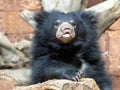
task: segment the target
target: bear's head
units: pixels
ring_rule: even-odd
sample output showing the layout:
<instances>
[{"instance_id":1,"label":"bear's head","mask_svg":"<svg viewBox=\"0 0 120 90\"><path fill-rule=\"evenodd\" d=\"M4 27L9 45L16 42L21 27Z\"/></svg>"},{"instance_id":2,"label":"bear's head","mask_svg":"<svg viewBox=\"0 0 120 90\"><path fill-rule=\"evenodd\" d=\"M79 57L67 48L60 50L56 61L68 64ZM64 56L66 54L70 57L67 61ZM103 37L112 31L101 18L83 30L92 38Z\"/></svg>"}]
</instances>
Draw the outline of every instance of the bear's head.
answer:
<instances>
[{"instance_id":1,"label":"bear's head","mask_svg":"<svg viewBox=\"0 0 120 90\"><path fill-rule=\"evenodd\" d=\"M43 43L50 44L54 46L59 44L66 45L73 44L71 45L77 46L84 43L84 46L93 42L96 40L97 35L96 28L96 24L98 20L96 15L93 12L87 11L82 12L78 11L67 13L65 13L57 11L48 12L44 11L39 11L35 14L34 19L36 24L35 37L37 37L37 41L41 42L38 40L45 41L40 43Z\"/></svg>"}]
</instances>

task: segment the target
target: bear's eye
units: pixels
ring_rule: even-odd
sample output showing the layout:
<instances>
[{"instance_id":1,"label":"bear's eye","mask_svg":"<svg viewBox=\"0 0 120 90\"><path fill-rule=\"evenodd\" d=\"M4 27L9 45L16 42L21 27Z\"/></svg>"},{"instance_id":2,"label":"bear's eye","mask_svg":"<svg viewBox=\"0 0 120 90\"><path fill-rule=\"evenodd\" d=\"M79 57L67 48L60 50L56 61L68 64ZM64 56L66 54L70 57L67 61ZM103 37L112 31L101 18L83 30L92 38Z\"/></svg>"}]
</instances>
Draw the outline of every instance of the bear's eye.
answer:
<instances>
[{"instance_id":1,"label":"bear's eye","mask_svg":"<svg viewBox=\"0 0 120 90\"><path fill-rule=\"evenodd\" d=\"M75 28L76 28L77 24L74 20L70 20L70 24Z\"/></svg>"},{"instance_id":2,"label":"bear's eye","mask_svg":"<svg viewBox=\"0 0 120 90\"><path fill-rule=\"evenodd\" d=\"M60 19L59 21L58 19L54 24L55 28L58 28L61 23Z\"/></svg>"}]
</instances>

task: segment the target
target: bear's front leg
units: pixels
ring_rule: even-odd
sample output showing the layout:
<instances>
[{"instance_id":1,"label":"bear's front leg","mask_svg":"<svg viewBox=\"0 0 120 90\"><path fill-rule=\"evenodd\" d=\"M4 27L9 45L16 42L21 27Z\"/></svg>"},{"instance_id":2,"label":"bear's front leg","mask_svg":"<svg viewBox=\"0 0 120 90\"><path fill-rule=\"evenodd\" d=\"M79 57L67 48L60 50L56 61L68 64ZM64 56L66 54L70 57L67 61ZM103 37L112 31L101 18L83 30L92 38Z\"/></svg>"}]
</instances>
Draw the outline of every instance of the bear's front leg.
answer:
<instances>
[{"instance_id":1,"label":"bear's front leg","mask_svg":"<svg viewBox=\"0 0 120 90\"><path fill-rule=\"evenodd\" d=\"M52 60L49 58L42 57L42 58L37 59L39 60L34 61L34 63L32 67L32 77L31 84L40 83L38 82L43 82L50 79L64 79L73 80L77 81L75 77L77 76L81 77L79 71L79 69L70 64L65 64L65 63L53 60ZM78 74L79 72L79 75Z\"/></svg>"}]
</instances>

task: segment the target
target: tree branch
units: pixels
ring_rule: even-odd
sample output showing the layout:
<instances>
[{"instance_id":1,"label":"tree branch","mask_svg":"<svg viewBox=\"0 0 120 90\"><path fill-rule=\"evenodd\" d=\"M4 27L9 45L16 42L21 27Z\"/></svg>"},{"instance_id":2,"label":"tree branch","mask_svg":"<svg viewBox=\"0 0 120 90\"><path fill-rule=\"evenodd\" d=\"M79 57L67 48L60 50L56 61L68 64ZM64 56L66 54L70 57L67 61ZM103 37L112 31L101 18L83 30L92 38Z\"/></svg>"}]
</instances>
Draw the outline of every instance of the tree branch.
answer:
<instances>
[{"instance_id":1,"label":"tree branch","mask_svg":"<svg viewBox=\"0 0 120 90\"><path fill-rule=\"evenodd\" d=\"M34 28L35 28L36 22L34 20L34 13L30 11L25 9L26 10L23 10L20 14L21 17L29 24Z\"/></svg>"},{"instance_id":2,"label":"tree branch","mask_svg":"<svg viewBox=\"0 0 120 90\"><path fill-rule=\"evenodd\" d=\"M53 10L57 10L65 12L69 12L77 10L84 10L84 9L86 10L95 11L98 16L100 19L99 23L97 24L98 28L98 32L100 36L104 31L107 28L113 23L120 17L120 0L108 0L101 3L90 8L86 9L85 8L87 4L88 0L66 0L68 1L64 0L42 0L43 8L44 10L49 11ZM34 13L27 10L25 10L21 12L21 17L26 21L33 27L35 27L35 23L33 19L34 15Z\"/></svg>"},{"instance_id":3,"label":"tree branch","mask_svg":"<svg viewBox=\"0 0 120 90\"><path fill-rule=\"evenodd\" d=\"M98 16L100 19L100 20L97 26L98 26L98 33L101 35L104 31L104 30L110 26L110 25L116 21L116 18L117 20L120 16L120 0L108 0L104 2L99 4L87 9L88 10L95 11Z\"/></svg>"}]
</instances>

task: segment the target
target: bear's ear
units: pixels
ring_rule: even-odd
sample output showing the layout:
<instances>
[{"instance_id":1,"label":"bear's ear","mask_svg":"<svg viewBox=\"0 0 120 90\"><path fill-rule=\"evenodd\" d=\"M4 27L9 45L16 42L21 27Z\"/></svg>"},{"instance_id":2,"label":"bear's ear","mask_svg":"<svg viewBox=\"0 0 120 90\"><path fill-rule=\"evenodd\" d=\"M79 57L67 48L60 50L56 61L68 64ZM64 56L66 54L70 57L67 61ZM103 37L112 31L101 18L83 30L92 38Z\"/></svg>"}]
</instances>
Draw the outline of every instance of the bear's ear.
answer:
<instances>
[{"instance_id":1,"label":"bear's ear","mask_svg":"<svg viewBox=\"0 0 120 90\"><path fill-rule=\"evenodd\" d=\"M81 14L81 18L85 21L89 22L89 23L97 25L96 24L98 23L99 19L96 13L92 11L83 11Z\"/></svg>"},{"instance_id":2,"label":"bear's ear","mask_svg":"<svg viewBox=\"0 0 120 90\"><path fill-rule=\"evenodd\" d=\"M37 25L40 24L42 24L45 18L47 18L48 14L48 12L41 10L39 10L39 12L38 10L34 16L34 19Z\"/></svg>"}]
</instances>

